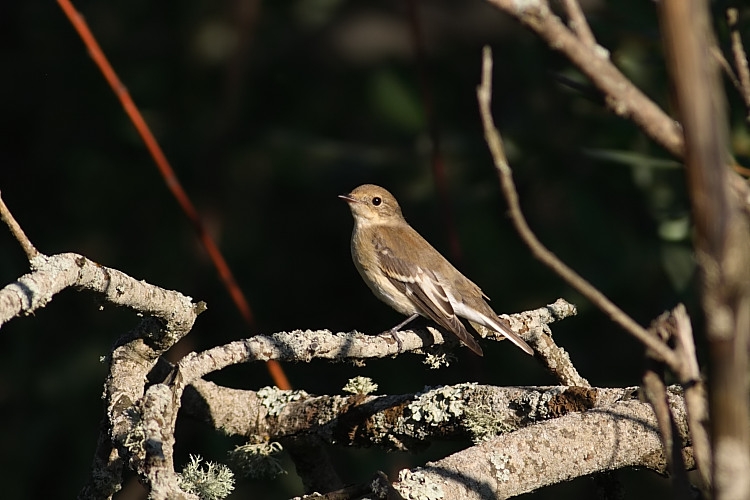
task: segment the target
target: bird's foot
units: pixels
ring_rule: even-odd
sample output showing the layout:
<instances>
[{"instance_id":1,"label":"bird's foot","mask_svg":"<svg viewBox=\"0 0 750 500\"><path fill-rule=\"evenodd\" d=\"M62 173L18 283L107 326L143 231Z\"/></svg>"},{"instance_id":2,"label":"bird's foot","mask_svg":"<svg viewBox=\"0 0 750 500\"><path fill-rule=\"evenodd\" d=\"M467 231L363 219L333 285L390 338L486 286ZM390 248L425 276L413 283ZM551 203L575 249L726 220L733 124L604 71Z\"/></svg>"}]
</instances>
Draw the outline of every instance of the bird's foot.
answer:
<instances>
[{"instance_id":1,"label":"bird's foot","mask_svg":"<svg viewBox=\"0 0 750 500\"><path fill-rule=\"evenodd\" d=\"M394 328L381 332L380 336L389 336L393 338L396 342L398 346L398 353L404 352L403 342L398 335L398 330Z\"/></svg>"}]
</instances>

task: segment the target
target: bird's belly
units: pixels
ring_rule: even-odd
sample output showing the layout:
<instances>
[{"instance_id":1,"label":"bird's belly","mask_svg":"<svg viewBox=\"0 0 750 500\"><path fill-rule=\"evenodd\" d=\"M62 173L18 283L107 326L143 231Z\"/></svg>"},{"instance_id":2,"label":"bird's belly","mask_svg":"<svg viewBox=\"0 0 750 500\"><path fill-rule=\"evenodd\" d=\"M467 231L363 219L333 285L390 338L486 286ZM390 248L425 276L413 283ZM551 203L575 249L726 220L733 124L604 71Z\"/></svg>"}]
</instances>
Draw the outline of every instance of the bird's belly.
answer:
<instances>
[{"instance_id":1,"label":"bird's belly","mask_svg":"<svg viewBox=\"0 0 750 500\"><path fill-rule=\"evenodd\" d=\"M355 262L357 268L374 295L394 309L404 315L409 316L419 312L412 304L412 302L384 276L379 272L363 266Z\"/></svg>"}]
</instances>

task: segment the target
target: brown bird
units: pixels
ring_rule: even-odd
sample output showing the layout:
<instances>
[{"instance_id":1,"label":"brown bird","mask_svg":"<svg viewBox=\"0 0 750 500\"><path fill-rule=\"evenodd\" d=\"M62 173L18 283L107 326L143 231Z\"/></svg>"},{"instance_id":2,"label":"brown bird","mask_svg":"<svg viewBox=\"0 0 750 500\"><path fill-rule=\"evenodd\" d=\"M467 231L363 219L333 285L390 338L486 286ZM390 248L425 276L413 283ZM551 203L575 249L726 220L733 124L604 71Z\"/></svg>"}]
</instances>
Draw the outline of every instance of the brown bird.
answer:
<instances>
[{"instance_id":1,"label":"brown bird","mask_svg":"<svg viewBox=\"0 0 750 500\"><path fill-rule=\"evenodd\" d=\"M338 196L348 202L355 221L351 242L351 252L355 266L368 286L377 297L409 318L389 330L395 336L395 332L420 315L429 319L453 333L477 355L484 355L480 346L459 318L463 318L482 325L503 335L527 353L533 355L533 351L525 341L503 324L485 300L489 300L478 286L464 276L407 223L394 196L384 188L369 183L358 187L348 194Z\"/></svg>"}]
</instances>

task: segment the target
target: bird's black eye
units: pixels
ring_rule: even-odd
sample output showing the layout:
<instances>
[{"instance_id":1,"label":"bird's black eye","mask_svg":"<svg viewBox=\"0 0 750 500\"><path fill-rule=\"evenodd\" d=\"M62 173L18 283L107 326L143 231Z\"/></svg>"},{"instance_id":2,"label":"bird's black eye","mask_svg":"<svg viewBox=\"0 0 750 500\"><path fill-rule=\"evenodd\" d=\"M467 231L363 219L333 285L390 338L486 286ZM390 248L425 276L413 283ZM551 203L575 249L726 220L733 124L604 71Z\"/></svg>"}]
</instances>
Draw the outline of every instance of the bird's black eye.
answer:
<instances>
[{"instance_id":1,"label":"bird's black eye","mask_svg":"<svg viewBox=\"0 0 750 500\"><path fill-rule=\"evenodd\" d=\"M382 202L381 198L379 197L374 197L372 200L372 204L375 206L379 206Z\"/></svg>"}]
</instances>

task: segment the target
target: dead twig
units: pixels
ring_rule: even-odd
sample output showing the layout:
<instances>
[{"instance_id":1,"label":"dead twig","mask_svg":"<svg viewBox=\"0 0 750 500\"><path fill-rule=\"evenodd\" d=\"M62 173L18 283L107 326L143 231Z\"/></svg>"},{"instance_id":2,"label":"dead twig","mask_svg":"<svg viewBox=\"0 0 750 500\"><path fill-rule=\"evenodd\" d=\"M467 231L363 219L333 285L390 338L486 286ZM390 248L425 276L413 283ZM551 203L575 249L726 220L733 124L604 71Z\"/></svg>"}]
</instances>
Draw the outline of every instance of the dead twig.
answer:
<instances>
[{"instance_id":1,"label":"dead twig","mask_svg":"<svg viewBox=\"0 0 750 500\"><path fill-rule=\"evenodd\" d=\"M739 13L737 8L729 8L726 13L727 21L730 32L731 43L737 75L739 82L735 84L743 99L748 110L748 119L750 119L750 70L747 55L744 48L738 24Z\"/></svg>"},{"instance_id":2,"label":"dead twig","mask_svg":"<svg viewBox=\"0 0 750 500\"><path fill-rule=\"evenodd\" d=\"M40 254L20 226L0 196L0 218L8 227L11 233L21 246L27 257L30 263Z\"/></svg>"},{"instance_id":3,"label":"dead twig","mask_svg":"<svg viewBox=\"0 0 750 500\"><path fill-rule=\"evenodd\" d=\"M550 268L612 319L647 347L652 350L671 367L676 367L680 361L671 349L653 336L611 301L606 296L559 259L540 242L529 227L521 210L518 196L512 176L512 172L505 155L500 135L494 124L490 108L492 92L492 56L490 47L485 47L483 53L482 78L481 83L477 90L479 105L486 139L499 175L502 189L509 205L509 214L516 229L535 257Z\"/></svg>"},{"instance_id":4,"label":"dead twig","mask_svg":"<svg viewBox=\"0 0 750 500\"><path fill-rule=\"evenodd\" d=\"M598 45L587 44L564 24L561 19L552 12L546 0L536 0L532 2L520 2L516 0L487 0L492 4L515 18L532 30L552 48L566 56L577 68L581 70L604 95L608 106L618 116L629 118L639 126L645 134L675 156L681 158L684 153L684 143L680 124L669 116L631 82L622 73L612 62L606 49Z\"/></svg>"},{"instance_id":5,"label":"dead twig","mask_svg":"<svg viewBox=\"0 0 750 500\"><path fill-rule=\"evenodd\" d=\"M593 47L597 45L595 38L583 13L581 6L577 0L564 0L563 4L568 16L568 24L571 30L575 32L582 41L586 44Z\"/></svg>"}]
</instances>

